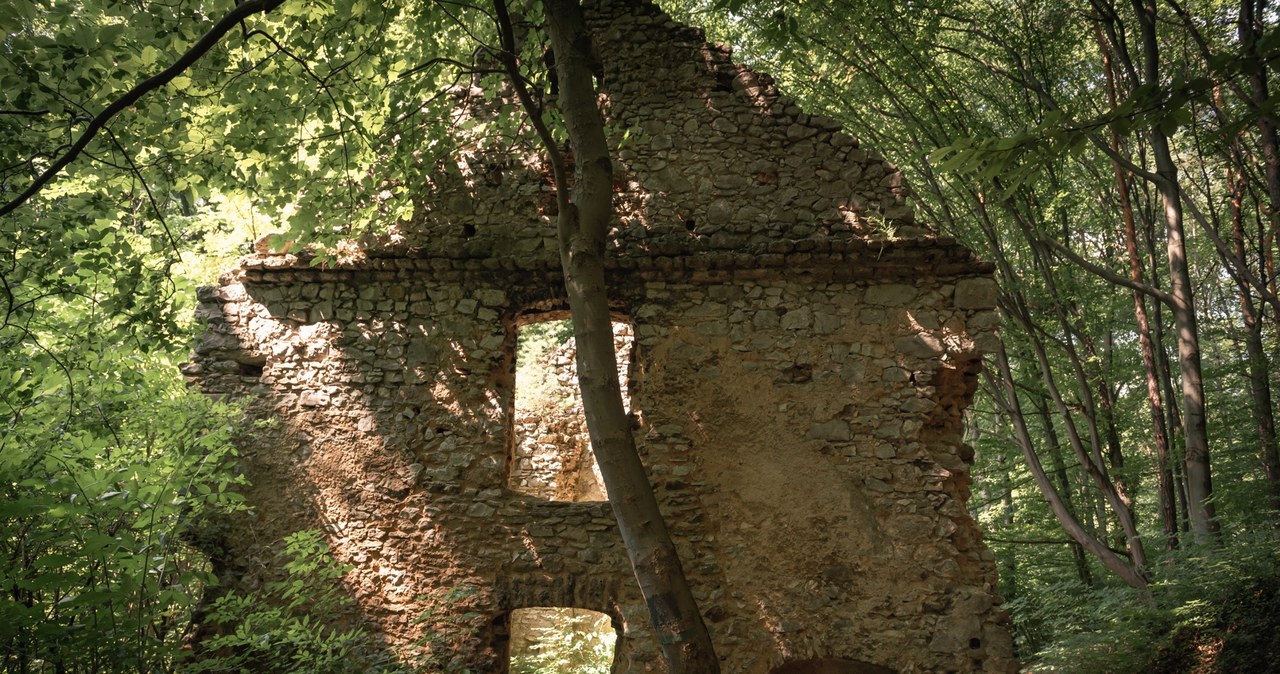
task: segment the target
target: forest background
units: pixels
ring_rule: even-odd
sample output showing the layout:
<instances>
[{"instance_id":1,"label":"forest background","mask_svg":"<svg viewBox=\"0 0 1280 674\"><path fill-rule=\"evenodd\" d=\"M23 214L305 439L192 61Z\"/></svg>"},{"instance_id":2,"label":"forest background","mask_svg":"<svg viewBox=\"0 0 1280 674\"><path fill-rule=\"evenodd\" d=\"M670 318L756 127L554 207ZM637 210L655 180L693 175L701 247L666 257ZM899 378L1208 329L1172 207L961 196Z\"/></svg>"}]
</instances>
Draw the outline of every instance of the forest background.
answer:
<instances>
[{"instance_id":1,"label":"forest background","mask_svg":"<svg viewBox=\"0 0 1280 674\"><path fill-rule=\"evenodd\" d=\"M806 110L833 118L908 173L919 215L996 265L1005 348L990 358L968 425L975 452L973 510L995 555L1021 658L1037 671L1182 671L1195 659L1209 671L1259 671L1259 654L1280 652L1277 590L1280 460L1275 416L1280 354L1280 161L1273 73L1280 58L1277 12L1264 0L1039 3L1020 0L828 1L670 0L663 8L737 48L738 58L775 76ZM458 119L444 90L473 78L502 79L493 47L501 43L488 5L447 2L190 2L139 7L110 1L0 0L0 242L4 320L0 327L0 490L0 668L16 672L174 671L202 588L213 581L197 543L203 521L222 510L240 508L232 437L243 430L234 405L212 402L185 389L179 369L198 328L192 318L196 287L232 265L248 240L287 227L291 239L331 244L411 214L414 185L455 148ZM363 635L315 630L291 601L340 601L324 588L339 572L317 538L304 535L280 544L296 576L273 589L276 609L256 597L219 606L212 616L283 661L281 671L338 671ZM533 130L515 113L492 122L492 135L534 147ZM546 83L545 67L533 50L521 61L528 83Z\"/></svg>"}]
</instances>

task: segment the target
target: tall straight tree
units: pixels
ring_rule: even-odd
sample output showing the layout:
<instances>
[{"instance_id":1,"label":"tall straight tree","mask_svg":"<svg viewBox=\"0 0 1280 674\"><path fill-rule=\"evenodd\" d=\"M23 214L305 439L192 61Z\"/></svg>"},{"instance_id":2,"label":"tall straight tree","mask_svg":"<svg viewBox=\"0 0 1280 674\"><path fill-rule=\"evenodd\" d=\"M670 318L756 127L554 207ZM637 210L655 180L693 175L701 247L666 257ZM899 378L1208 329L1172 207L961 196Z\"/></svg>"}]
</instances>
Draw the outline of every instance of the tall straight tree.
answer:
<instances>
[{"instance_id":1,"label":"tall straight tree","mask_svg":"<svg viewBox=\"0 0 1280 674\"><path fill-rule=\"evenodd\" d=\"M502 38L502 59L514 87L549 156L555 181L559 254L572 316L577 356L577 370L589 435L626 550L671 674L717 673L720 666L634 441L616 375L616 359L604 270L606 236L613 213L613 170L594 83L597 60L579 0L544 0L543 5L559 86L558 102L573 155L573 179L569 178L568 163L542 118L542 110L525 88L517 59L517 46L505 0L493 0Z\"/></svg>"},{"instance_id":2,"label":"tall straight tree","mask_svg":"<svg viewBox=\"0 0 1280 674\"><path fill-rule=\"evenodd\" d=\"M1190 271L1183 218L1182 189L1167 132L1158 124L1151 127L1147 134L1156 169L1153 181L1160 192L1170 272L1170 304L1174 319L1180 370L1189 520L1194 541L1201 545L1215 543L1220 535L1213 499L1212 475L1197 314ZM1117 38L1117 28L1108 22L1113 12L1103 14L1109 38L1139 87L1145 83L1156 87L1161 80L1160 47L1157 34L1157 5L1155 0L1133 0L1133 9L1138 21L1142 59L1139 72Z\"/></svg>"}]
</instances>

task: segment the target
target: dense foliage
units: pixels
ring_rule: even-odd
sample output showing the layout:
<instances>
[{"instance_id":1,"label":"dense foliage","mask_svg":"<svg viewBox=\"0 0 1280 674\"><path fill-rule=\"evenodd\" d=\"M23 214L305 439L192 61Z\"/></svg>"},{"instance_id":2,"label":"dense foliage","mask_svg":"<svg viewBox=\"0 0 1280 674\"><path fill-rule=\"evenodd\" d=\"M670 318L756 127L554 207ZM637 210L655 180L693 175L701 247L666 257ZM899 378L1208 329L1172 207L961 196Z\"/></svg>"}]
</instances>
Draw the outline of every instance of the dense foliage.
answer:
<instances>
[{"instance_id":1,"label":"dense foliage","mask_svg":"<svg viewBox=\"0 0 1280 674\"><path fill-rule=\"evenodd\" d=\"M7 240L3 323L0 332L0 470L0 588L0 669L16 672L64 671L103 672L164 671L173 660L210 578L207 560L188 537L195 523L238 507L230 443L235 409L187 391L177 369L188 336L175 315L189 311L190 303L170 302L190 291L165 273L169 261L150 250L141 225L95 222L91 215L77 230L52 234L24 230L0 229Z\"/></svg>"},{"instance_id":2,"label":"dense foliage","mask_svg":"<svg viewBox=\"0 0 1280 674\"><path fill-rule=\"evenodd\" d=\"M917 189L920 214L997 266L1005 349L990 360L970 422L970 441L977 450L973 507L998 558L1002 591L1014 616L1021 657L1045 671L1139 671L1174 629L1206 629L1229 598L1275 583L1280 492L1273 389L1280 383L1280 318L1275 263L1280 232L1280 157L1277 153L1273 74L1280 49L1276 10L1265 2L1109 2L1050 3L942 1L795 3L722 0L678 4L757 66L774 73L808 109L827 114L903 167ZM1262 639L1254 657L1275 659L1275 643ZM1210 668L1217 650L1199 651Z\"/></svg>"},{"instance_id":3,"label":"dense foliage","mask_svg":"<svg viewBox=\"0 0 1280 674\"><path fill-rule=\"evenodd\" d=\"M213 628L213 635L200 645L208 654L194 661L182 671L194 674L252 671L304 674L340 674L348 672L381 672L404 671L396 660L380 653L379 645L371 632L362 625L354 601L343 589L342 578L348 569L334 560L321 532L306 530L289 535L280 554L286 576L281 580L272 582L259 594L224 593L212 605L204 621ZM334 621L335 616L346 617L345 627Z\"/></svg>"},{"instance_id":4,"label":"dense foliage","mask_svg":"<svg viewBox=\"0 0 1280 674\"><path fill-rule=\"evenodd\" d=\"M1277 652L1274 636L1280 465L1275 416L1280 334L1276 257L1280 243L1280 167L1273 74L1280 56L1276 9L1261 0L1078 2L672 0L666 4L740 47L740 55L779 77L810 111L826 113L902 166L914 180L921 216L980 251L998 269L1006 348L992 359L971 419L970 441L977 448L973 509L989 534L1023 658L1046 671L1179 671L1192 656L1175 637L1193 638L1206 671L1232 671L1231 658ZM0 490L0 664L7 671L171 671L208 577L206 559L187 542L199 522L235 506L231 409L186 392L176 371L191 335L188 321L196 257L286 226L297 239L360 235L409 213L465 119L451 113L472 82L501 77L488 3L213 1L147 5L57 0L0 0L0 316ZM292 541L298 577L272 589L277 602L330 601L321 585L337 577L315 542ZM241 599L217 609L233 636L237 619L274 635L297 631L299 617ZM513 147L531 142L515 118L494 125L491 141ZM298 645L320 661L349 651L342 633L329 642ZM527 62L539 64L542 35L529 30Z\"/></svg>"},{"instance_id":5,"label":"dense foliage","mask_svg":"<svg viewBox=\"0 0 1280 674\"><path fill-rule=\"evenodd\" d=\"M544 623L534 626L529 632L519 636L535 641L532 645L512 654L510 670L513 674L559 674L563 672L573 672L577 674L609 674L613 665L616 633L608 616L592 611L573 609L534 609L541 612Z\"/></svg>"}]
</instances>

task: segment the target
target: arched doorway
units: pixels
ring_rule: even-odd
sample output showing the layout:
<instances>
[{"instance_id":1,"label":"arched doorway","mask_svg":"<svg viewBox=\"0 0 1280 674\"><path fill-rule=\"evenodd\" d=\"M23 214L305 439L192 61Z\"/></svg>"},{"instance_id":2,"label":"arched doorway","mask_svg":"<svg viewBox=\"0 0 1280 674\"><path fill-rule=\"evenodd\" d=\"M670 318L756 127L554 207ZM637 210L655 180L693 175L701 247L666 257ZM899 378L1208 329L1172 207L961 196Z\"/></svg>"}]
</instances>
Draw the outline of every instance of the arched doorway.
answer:
<instances>
[{"instance_id":1,"label":"arched doorway","mask_svg":"<svg viewBox=\"0 0 1280 674\"><path fill-rule=\"evenodd\" d=\"M860 661L840 658L813 658L785 663L773 669L770 674L896 674L892 669Z\"/></svg>"}]
</instances>

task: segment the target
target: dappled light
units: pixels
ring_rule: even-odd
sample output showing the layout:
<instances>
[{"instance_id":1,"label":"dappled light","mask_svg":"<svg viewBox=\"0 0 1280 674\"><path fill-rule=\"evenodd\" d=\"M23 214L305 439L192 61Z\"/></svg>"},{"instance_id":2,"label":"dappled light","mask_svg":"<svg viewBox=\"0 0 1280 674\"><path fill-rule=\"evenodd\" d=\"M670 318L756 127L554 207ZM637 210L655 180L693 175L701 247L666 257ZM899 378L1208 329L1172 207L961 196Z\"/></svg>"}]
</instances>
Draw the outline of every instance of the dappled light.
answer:
<instances>
[{"instance_id":1,"label":"dappled light","mask_svg":"<svg viewBox=\"0 0 1280 674\"><path fill-rule=\"evenodd\" d=\"M571 608L538 607L513 610L510 615L510 640L509 661L511 674L607 674L612 671L615 654L616 631L609 616L600 612Z\"/></svg>"},{"instance_id":2,"label":"dappled light","mask_svg":"<svg viewBox=\"0 0 1280 674\"><path fill-rule=\"evenodd\" d=\"M608 497L589 439L577 381L572 329L568 319L524 323L518 328L512 428L512 453L508 478L509 487L518 492L554 501L603 501ZM629 405L628 372L631 364L632 330L626 322L615 322L613 326L618 365L618 377L625 405Z\"/></svg>"},{"instance_id":3,"label":"dappled light","mask_svg":"<svg viewBox=\"0 0 1280 674\"><path fill-rule=\"evenodd\" d=\"M136 5L98 0L7 0L0 15L0 672L19 674L226 674L248 670L310 674L635 674L660 670L734 674L1014 674L1262 674L1280 664L1280 292L1280 131L1276 125L1277 9L1265 0L1058 3L687 0L240 1Z\"/></svg>"}]
</instances>

